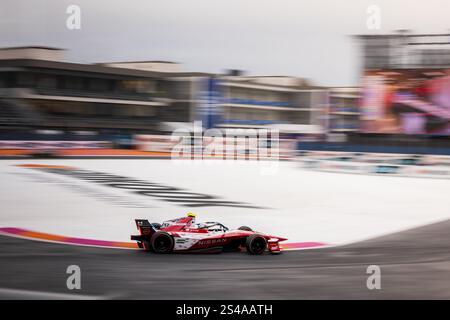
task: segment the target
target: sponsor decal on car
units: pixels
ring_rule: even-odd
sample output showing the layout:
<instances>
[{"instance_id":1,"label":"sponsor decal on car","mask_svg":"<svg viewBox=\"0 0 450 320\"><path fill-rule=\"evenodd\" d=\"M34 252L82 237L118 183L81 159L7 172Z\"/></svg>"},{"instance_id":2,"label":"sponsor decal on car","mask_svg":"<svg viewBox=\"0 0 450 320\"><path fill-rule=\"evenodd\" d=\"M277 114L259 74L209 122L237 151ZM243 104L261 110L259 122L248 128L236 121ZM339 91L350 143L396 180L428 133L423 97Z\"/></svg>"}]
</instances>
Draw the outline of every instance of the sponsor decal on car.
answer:
<instances>
[{"instance_id":1,"label":"sponsor decal on car","mask_svg":"<svg viewBox=\"0 0 450 320\"><path fill-rule=\"evenodd\" d=\"M209 239L201 240L196 244L201 245L209 245L222 244L228 241L224 238L217 238L215 239Z\"/></svg>"}]
</instances>

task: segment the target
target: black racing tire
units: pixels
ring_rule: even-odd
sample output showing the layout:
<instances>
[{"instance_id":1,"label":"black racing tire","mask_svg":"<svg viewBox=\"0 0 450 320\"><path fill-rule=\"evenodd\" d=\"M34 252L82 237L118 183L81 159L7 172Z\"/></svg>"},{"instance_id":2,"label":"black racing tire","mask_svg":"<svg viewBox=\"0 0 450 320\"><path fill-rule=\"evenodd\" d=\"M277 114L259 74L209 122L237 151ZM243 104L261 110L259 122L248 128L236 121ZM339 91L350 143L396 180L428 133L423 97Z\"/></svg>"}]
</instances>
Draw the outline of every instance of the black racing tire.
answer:
<instances>
[{"instance_id":1,"label":"black racing tire","mask_svg":"<svg viewBox=\"0 0 450 320\"><path fill-rule=\"evenodd\" d=\"M238 230L247 231L253 231L250 227L246 226L242 226L238 228Z\"/></svg>"},{"instance_id":2,"label":"black racing tire","mask_svg":"<svg viewBox=\"0 0 450 320\"><path fill-rule=\"evenodd\" d=\"M252 255L260 255L264 253L266 251L267 247L267 240L262 236L258 234L253 234L249 236L248 235L246 242L247 252Z\"/></svg>"},{"instance_id":3,"label":"black racing tire","mask_svg":"<svg viewBox=\"0 0 450 320\"><path fill-rule=\"evenodd\" d=\"M161 231L157 231L159 232L154 233L151 238L151 247L153 252L157 253L161 253L163 254L172 252L174 247L174 240L172 236L169 233Z\"/></svg>"},{"instance_id":4,"label":"black racing tire","mask_svg":"<svg viewBox=\"0 0 450 320\"><path fill-rule=\"evenodd\" d=\"M161 228L161 224L159 223L151 223L151 224L153 227L154 228L157 230L159 230Z\"/></svg>"}]
</instances>

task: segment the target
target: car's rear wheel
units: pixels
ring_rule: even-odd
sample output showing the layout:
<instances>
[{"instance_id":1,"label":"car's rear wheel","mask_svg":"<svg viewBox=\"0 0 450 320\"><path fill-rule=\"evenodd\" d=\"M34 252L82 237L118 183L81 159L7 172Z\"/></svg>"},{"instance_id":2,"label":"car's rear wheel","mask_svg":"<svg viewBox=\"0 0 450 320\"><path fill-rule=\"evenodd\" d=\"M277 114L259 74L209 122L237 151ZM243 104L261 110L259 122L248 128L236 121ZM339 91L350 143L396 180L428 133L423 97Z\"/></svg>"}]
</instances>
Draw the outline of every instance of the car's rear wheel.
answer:
<instances>
[{"instance_id":1,"label":"car's rear wheel","mask_svg":"<svg viewBox=\"0 0 450 320\"><path fill-rule=\"evenodd\" d=\"M156 253L169 253L173 251L174 245L174 241L173 237L169 234L165 232L157 231L159 232L154 233L151 238L151 244L152 250Z\"/></svg>"},{"instance_id":2,"label":"car's rear wheel","mask_svg":"<svg viewBox=\"0 0 450 320\"><path fill-rule=\"evenodd\" d=\"M264 253L266 251L267 247L267 240L262 236L257 234L253 234L249 236L248 235L246 242L247 251L249 254L256 255L260 255Z\"/></svg>"},{"instance_id":3,"label":"car's rear wheel","mask_svg":"<svg viewBox=\"0 0 450 320\"><path fill-rule=\"evenodd\" d=\"M253 231L250 227L246 226L242 226L238 228L238 230L247 231Z\"/></svg>"}]
</instances>

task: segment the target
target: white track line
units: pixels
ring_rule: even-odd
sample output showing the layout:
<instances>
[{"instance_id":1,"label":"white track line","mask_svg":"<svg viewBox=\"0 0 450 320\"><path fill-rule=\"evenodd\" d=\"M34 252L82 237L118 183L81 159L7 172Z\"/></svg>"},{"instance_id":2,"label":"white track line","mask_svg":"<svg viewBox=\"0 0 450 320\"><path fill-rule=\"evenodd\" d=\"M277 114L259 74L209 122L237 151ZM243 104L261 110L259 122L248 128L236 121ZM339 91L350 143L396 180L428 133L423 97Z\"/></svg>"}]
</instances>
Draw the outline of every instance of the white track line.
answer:
<instances>
[{"instance_id":1,"label":"white track line","mask_svg":"<svg viewBox=\"0 0 450 320\"><path fill-rule=\"evenodd\" d=\"M0 300L7 300L11 299L16 300L97 300L110 299L113 297L107 296L97 296L77 294L61 293L38 291L26 290L16 289L0 288Z\"/></svg>"}]
</instances>

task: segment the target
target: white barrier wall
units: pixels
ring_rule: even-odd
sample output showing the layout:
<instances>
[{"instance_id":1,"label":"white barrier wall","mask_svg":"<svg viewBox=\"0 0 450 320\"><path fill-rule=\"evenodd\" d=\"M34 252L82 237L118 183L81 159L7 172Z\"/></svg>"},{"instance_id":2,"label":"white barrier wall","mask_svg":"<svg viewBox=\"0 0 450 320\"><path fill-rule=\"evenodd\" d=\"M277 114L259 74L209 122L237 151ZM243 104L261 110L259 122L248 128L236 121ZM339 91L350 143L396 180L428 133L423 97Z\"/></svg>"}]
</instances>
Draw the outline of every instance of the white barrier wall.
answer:
<instances>
[{"instance_id":1,"label":"white barrier wall","mask_svg":"<svg viewBox=\"0 0 450 320\"><path fill-rule=\"evenodd\" d=\"M356 154L345 152L310 152L296 158L302 168L305 168L322 171L361 174L386 175L398 176L419 177L450 179L450 157L445 156L423 155L393 154L386 154L364 153Z\"/></svg>"},{"instance_id":2,"label":"white barrier wall","mask_svg":"<svg viewBox=\"0 0 450 320\"><path fill-rule=\"evenodd\" d=\"M134 140L135 148L141 151L170 153L175 152L185 155L197 155L202 154L205 156L245 157L263 159L287 159L295 156L296 141L288 139L271 139L255 137L241 137L237 136L233 137L182 137L162 135L135 135Z\"/></svg>"},{"instance_id":3,"label":"white barrier wall","mask_svg":"<svg viewBox=\"0 0 450 320\"><path fill-rule=\"evenodd\" d=\"M107 141L32 141L10 140L0 140L0 149L25 149L23 150L32 149L81 149L98 148L102 148L109 147L110 143Z\"/></svg>"},{"instance_id":4,"label":"white barrier wall","mask_svg":"<svg viewBox=\"0 0 450 320\"><path fill-rule=\"evenodd\" d=\"M163 135L136 135L132 138L136 149L140 151L155 152L171 152L172 148L180 141L178 139L172 142L171 136Z\"/></svg>"}]
</instances>

